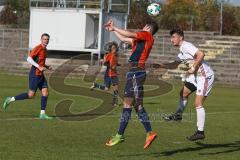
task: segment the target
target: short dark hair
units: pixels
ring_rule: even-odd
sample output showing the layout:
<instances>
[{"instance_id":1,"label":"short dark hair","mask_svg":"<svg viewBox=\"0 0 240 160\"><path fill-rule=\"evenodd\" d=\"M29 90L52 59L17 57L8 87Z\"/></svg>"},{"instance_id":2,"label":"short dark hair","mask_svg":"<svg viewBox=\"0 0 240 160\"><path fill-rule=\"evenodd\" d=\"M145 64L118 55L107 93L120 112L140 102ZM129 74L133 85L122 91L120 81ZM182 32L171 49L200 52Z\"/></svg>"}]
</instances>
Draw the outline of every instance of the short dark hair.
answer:
<instances>
[{"instance_id":1,"label":"short dark hair","mask_svg":"<svg viewBox=\"0 0 240 160\"><path fill-rule=\"evenodd\" d=\"M156 32L157 32L159 28L157 23L154 21L150 22L146 23L148 24L145 24L151 27L151 32L153 36Z\"/></svg>"},{"instance_id":2,"label":"short dark hair","mask_svg":"<svg viewBox=\"0 0 240 160\"><path fill-rule=\"evenodd\" d=\"M50 35L46 33L43 33L41 36L41 40L43 36L48 36L46 37L50 38Z\"/></svg>"},{"instance_id":3,"label":"short dark hair","mask_svg":"<svg viewBox=\"0 0 240 160\"><path fill-rule=\"evenodd\" d=\"M177 27L173 28L170 32L170 34L171 36L176 33L177 34L182 37L184 38L184 34L183 30L179 27Z\"/></svg>"},{"instance_id":4,"label":"short dark hair","mask_svg":"<svg viewBox=\"0 0 240 160\"><path fill-rule=\"evenodd\" d=\"M111 45L110 46L110 47L115 46L116 48L116 52L118 52L119 48L118 43L115 41L113 41Z\"/></svg>"},{"instance_id":5,"label":"short dark hair","mask_svg":"<svg viewBox=\"0 0 240 160\"><path fill-rule=\"evenodd\" d=\"M104 45L104 50L108 51L109 53L111 50L112 46L115 46L116 48L116 52L118 52L119 48L118 43L116 41L112 41L107 43Z\"/></svg>"}]
</instances>

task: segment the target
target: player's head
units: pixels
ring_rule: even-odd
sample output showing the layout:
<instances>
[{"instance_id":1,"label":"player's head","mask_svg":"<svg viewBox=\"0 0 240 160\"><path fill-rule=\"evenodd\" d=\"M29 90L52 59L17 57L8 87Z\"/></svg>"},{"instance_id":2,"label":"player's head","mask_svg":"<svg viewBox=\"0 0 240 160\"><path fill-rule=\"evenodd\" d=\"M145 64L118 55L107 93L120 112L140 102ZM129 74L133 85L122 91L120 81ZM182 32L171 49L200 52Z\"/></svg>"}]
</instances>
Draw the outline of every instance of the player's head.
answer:
<instances>
[{"instance_id":1,"label":"player's head","mask_svg":"<svg viewBox=\"0 0 240 160\"><path fill-rule=\"evenodd\" d=\"M108 50L109 52L116 53L118 52L118 43L114 41L112 42L110 42L110 43L108 47L109 47Z\"/></svg>"},{"instance_id":2,"label":"player's head","mask_svg":"<svg viewBox=\"0 0 240 160\"><path fill-rule=\"evenodd\" d=\"M50 37L50 35L46 33L43 33L41 36L41 44L45 47L48 45Z\"/></svg>"},{"instance_id":3,"label":"player's head","mask_svg":"<svg viewBox=\"0 0 240 160\"><path fill-rule=\"evenodd\" d=\"M146 23L145 27L144 25L143 31L147 31L152 33L153 36L158 30L158 24L157 23L153 21L154 22L150 22Z\"/></svg>"},{"instance_id":4,"label":"player's head","mask_svg":"<svg viewBox=\"0 0 240 160\"><path fill-rule=\"evenodd\" d=\"M184 33L182 29L178 27L175 28L170 31L171 38L171 42L174 46L178 46L182 44L181 43L184 39Z\"/></svg>"}]
</instances>

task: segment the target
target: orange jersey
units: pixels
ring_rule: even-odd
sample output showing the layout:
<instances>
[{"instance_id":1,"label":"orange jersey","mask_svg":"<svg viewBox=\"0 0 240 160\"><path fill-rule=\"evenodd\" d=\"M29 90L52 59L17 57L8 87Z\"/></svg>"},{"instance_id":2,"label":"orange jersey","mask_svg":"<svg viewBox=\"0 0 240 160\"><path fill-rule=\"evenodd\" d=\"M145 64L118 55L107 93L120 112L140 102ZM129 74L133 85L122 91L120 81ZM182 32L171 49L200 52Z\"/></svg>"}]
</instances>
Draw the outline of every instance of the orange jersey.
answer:
<instances>
[{"instance_id":1,"label":"orange jersey","mask_svg":"<svg viewBox=\"0 0 240 160\"><path fill-rule=\"evenodd\" d=\"M118 62L118 57L116 53L111 53L111 52L107 54L104 59L104 64L108 64L107 67L106 74L110 77L117 76L117 69L116 69Z\"/></svg>"},{"instance_id":2,"label":"orange jersey","mask_svg":"<svg viewBox=\"0 0 240 160\"><path fill-rule=\"evenodd\" d=\"M132 53L129 59L129 61L132 67L138 67L143 69L145 68L145 64L149 56L151 50L154 43L154 41L153 37L151 33L146 31L138 31L140 32L136 32L136 38L133 40L132 45Z\"/></svg>"},{"instance_id":3,"label":"orange jersey","mask_svg":"<svg viewBox=\"0 0 240 160\"><path fill-rule=\"evenodd\" d=\"M45 65L46 58L47 54L47 52L46 48L42 48L44 47L40 44L34 48L30 53L29 56L40 66L44 67ZM39 76L43 75L43 72L42 72L37 68L33 66L31 67L35 69L35 75L37 76Z\"/></svg>"}]
</instances>

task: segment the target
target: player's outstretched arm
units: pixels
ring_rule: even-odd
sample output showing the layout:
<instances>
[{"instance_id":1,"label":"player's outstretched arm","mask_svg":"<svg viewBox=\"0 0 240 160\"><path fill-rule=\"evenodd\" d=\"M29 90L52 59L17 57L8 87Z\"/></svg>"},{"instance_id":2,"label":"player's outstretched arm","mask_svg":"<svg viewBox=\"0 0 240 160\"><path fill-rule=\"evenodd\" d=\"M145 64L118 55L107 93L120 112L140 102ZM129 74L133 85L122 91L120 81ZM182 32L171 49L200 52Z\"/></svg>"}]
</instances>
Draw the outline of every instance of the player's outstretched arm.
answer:
<instances>
[{"instance_id":1,"label":"player's outstretched arm","mask_svg":"<svg viewBox=\"0 0 240 160\"><path fill-rule=\"evenodd\" d=\"M119 28L115 26L114 25L113 30L123 36L130 38L136 38L137 34L134 32L129 31L122 29Z\"/></svg>"},{"instance_id":2,"label":"player's outstretched arm","mask_svg":"<svg viewBox=\"0 0 240 160\"><path fill-rule=\"evenodd\" d=\"M153 68L157 68L172 69L176 69L180 63L176 61L169 63L163 63L157 64L159 63L153 63L152 66Z\"/></svg>"},{"instance_id":3,"label":"player's outstretched arm","mask_svg":"<svg viewBox=\"0 0 240 160\"><path fill-rule=\"evenodd\" d=\"M118 31L123 29L120 29L114 26L114 24L113 20L110 19L107 23L104 24L104 26L106 30L114 32L117 37L118 37L120 41L125 42L126 42L132 45L132 43L133 39L127 36L121 34L121 30L120 33Z\"/></svg>"},{"instance_id":4,"label":"player's outstretched arm","mask_svg":"<svg viewBox=\"0 0 240 160\"><path fill-rule=\"evenodd\" d=\"M124 37L131 38L136 38L137 34L134 32L129 31L122 29L119 28L115 26L115 25L112 19L110 19L105 25L104 23L105 28L110 31L114 31L118 33L120 35Z\"/></svg>"},{"instance_id":5,"label":"player's outstretched arm","mask_svg":"<svg viewBox=\"0 0 240 160\"><path fill-rule=\"evenodd\" d=\"M130 43L128 44L132 44L133 39L131 38L130 38L123 36L117 32L115 31L114 30L115 35L121 40L119 41Z\"/></svg>"}]
</instances>

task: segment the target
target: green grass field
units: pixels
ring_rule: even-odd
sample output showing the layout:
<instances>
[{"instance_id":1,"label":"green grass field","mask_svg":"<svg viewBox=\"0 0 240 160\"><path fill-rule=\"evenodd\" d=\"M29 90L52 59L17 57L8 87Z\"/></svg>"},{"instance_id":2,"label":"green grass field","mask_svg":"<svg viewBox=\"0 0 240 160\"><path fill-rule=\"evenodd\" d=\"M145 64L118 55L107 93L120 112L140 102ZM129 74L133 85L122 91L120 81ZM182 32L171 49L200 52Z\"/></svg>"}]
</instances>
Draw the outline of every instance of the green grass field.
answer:
<instances>
[{"instance_id":1,"label":"green grass field","mask_svg":"<svg viewBox=\"0 0 240 160\"><path fill-rule=\"evenodd\" d=\"M121 106L115 109L109 113L98 118L84 122L80 121L64 121L57 118L49 121L37 119L40 108L40 98L39 91L36 97L32 100L19 101L11 104L7 111L1 111L0 116L0 159L3 160L15 159L20 160L36 160L38 159L51 160L55 159L60 160L155 160L203 160L211 159L226 160L240 160L240 108L240 88L226 88L215 86L210 97L206 101L205 106L207 114L206 121L206 140L196 143L187 141L185 137L191 135L195 130L195 121L196 117L193 105L193 94L190 100L183 121L179 123L175 122L165 122L160 119L160 114L173 112L178 102L178 93L181 86L176 84L170 93L157 97L145 99L145 107L150 115L153 129L158 133L158 138L148 150L144 151L143 146L145 138L145 133L142 124L137 121L135 112L125 134L125 142L111 148L106 147L105 143L110 136L116 133L119 125L119 119L121 111ZM74 96L61 94L56 92L50 88L50 95L48 103L47 113L55 117L54 108L59 101L65 98L73 99L75 102L71 109L74 113L90 110L89 106L97 106L100 101L84 96ZM13 96L27 90L28 86L28 77L11 76L2 74L0 76L0 97L1 99L1 104L6 96Z\"/></svg>"}]
</instances>

